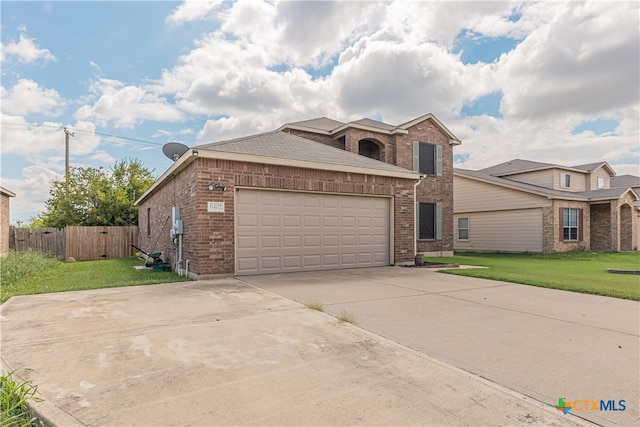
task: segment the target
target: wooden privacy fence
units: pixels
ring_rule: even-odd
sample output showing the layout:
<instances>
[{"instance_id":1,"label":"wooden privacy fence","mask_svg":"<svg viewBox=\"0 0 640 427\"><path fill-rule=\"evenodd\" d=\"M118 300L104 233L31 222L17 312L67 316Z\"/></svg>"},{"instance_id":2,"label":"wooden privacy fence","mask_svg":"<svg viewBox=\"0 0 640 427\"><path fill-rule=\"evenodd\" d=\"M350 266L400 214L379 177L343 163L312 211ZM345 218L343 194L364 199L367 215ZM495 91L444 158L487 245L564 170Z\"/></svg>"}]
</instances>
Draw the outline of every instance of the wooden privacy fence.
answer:
<instances>
[{"instance_id":1,"label":"wooden privacy fence","mask_svg":"<svg viewBox=\"0 0 640 427\"><path fill-rule=\"evenodd\" d=\"M53 228L39 228L31 229L10 227L10 249L21 251L30 249L51 254L63 260L73 258L77 261L122 258L126 258L135 255L135 250L129 243L138 246L138 226L132 226L118 227L114 226L69 226L62 230Z\"/></svg>"}]
</instances>

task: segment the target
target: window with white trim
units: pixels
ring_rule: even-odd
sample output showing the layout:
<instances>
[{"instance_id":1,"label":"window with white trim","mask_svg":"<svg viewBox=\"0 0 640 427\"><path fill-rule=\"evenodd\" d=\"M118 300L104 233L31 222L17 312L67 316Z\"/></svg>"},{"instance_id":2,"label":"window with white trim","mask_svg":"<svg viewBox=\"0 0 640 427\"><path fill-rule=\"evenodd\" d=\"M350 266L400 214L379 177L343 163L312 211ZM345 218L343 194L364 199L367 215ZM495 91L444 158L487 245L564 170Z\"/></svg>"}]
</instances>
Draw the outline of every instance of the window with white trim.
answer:
<instances>
[{"instance_id":1,"label":"window with white trim","mask_svg":"<svg viewBox=\"0 0 640 427\"><path fill-rule=\"evenodd\" d=\"M579 209L571 208L563 208L563 241L579 241Z\"/></svg>"},{"instance_id":2,"label":"window with white trim","mask_svg":"<svg viewBox=\"0 0 640 427\"><path fill-rule=\"evenodd\" d=\"M598 177L597 180L597 188L600 189L604 189L605 187L605 179L602 177Z\"/></svg>"},{"instance_id":3,"label":"window with white trim","mask_svg":"<svg viewBox=\"0 0 640 427\"><path fill-rule=\"evenodd\" d=\"M424 240L441 240L442 232L442 203L417 203L416 208L416 238Z\"/></svg>"},{"instance_id":4,"label":"window with white trim","mask_svg":"<svg viewBox=\"0 0 640 427\"><path fill-rule=\"evenodd\" d=\"M563 188L570 188L571 184L571 175L567 173L561 173L560 176L560 187Z\"/></svg>"},{"instance_id":5,"label":"window with white trim","mask_svg":"<svg viewBox=\"0 0 640 427\"><path fill-rule=\"evenodd\" d=\"M463 218L458 218L457 222L458 224L458 240L469 240L469 220L468 216Z\"/></svg>"},{"instance_id":6,"label":"window with white trim","mask_svg":"<svg viewBox=\"0 0 640 427\"><path fill-rule=\"evenodd\" d=\"M423 174L429 175L442 176L442 146L417 141L413 141L413 170Z\"/></svg>"}]
</instances>

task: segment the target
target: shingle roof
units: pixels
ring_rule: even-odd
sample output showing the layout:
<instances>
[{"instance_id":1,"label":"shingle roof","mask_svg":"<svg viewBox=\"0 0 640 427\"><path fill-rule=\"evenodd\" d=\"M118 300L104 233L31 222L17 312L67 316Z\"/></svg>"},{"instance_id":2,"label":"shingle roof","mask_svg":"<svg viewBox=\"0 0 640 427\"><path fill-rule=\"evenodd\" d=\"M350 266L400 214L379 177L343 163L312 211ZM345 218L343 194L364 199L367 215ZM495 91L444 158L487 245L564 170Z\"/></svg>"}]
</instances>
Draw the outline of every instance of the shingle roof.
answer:
<instances>
[{"instance_id":1,"label":"shingle roof","mask_svg":"<svg viewBox=\"0 0 640 427\"><path fill-rule=\"evenodd\" d=\"M615 177L611 177L610 182L610 187L640 187L640 177L631 175L620 175Z\"/></svg>"},{"instance_id":2,"label":"shingle roof","mask_svg":"<svg viewBox=\"0 0 640 427\"><path fill-rule=\"evenodd\" d=\"M383 133L390 134L406 134L409 127L426 120L430 120L436 124L450 139L450 144L455 145L460 145L460 140L436 118L433 114L429 113L400 125L394 125L367 118L362 119L346 123L324 117L284 124L277 130L284 130L290 128L302 128L318 132L332 135L352 127L358 128L363 126L369 128L377 129Z\"/></svg>"},{"instance_id":3,"label":"shingle roof","mask_svg":"<svg viewBox=\"0 0 640 427\"><path fill-rule=\"evenodd\" d=\"M514 159L509 161L496 165L479 170L479 172L495 176L500 176L520 172L544 169L556 166L552 164L519 159Z\"/></svg>"},{"instance_id":4,"label":"shingle roof","mask_svg":"<svg viewBox=\"0 0 640 427\"><path fill-rule=\"evenodd\" d=\"M349 124L357 124L366 126L376 128L387 130L393 130L397 128L397 126L392 125L378 121L367 118L366 118L355 121L349 122Z\"/></svg>"},{"instance_id":5,"label":"shingle roof","mask_svg":"<svg viewBox=\"0 0 640 427\"><path fill-rule=\"evenodd\" d=\"M281 131L273 131L265 133L224 141L200 145L194 148L205 150L226 152L292 160L299 160L311 162L380 170L402 172L413 172L403 168L363 156L336 148L304 138Z\"/></svg>"},{"instance_id":6,"label":"shingle roof","mask_svg":"<svg viewBox=\"0 0 640 427\"><path fill-rule=\"evenodd\" d=\"M290 123L287 125L293 125L297 126L310 128L328 132L345 124L345 123L325 117L321 117L308 120Z\"/></svg>"},{"instance_id":7,"label":"shingle roof","mask_svg":"<svg viewBox=\"0 0 640 427\"><path fill-rule=\"evenodd\" d=\"M572 168L577 169L583 170L587 172L592 172L600 167L605 164L607 163L605 162L596 162L594 163L586 164L582 165L572 166Z\"/></svg>"},{"instance_id":8,"label":"shingle roof","mask_svg":"<svg viewBox=\"0 0 640 427\"><path fill-rule=\"evenodd\" d=\"M536 185L516 181L491 175L486 173L482 170L476 171L454 168L454 174L457 175L476 179L505 187L512 188L538 195L556 199L582 200L586 201L595 200L607 200L616 199L620 197L629 190L629 186L582 192L575 192L551 189Z\"/></svg>"}]
</instances>

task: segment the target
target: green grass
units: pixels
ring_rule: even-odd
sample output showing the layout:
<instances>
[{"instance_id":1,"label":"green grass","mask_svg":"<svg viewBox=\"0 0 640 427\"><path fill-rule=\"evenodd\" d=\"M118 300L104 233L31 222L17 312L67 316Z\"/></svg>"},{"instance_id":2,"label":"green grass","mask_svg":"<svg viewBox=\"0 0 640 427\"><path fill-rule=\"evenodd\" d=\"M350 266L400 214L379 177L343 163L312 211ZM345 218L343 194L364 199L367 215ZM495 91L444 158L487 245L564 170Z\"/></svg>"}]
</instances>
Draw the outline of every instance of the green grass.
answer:
<instances>
[{"instance_id":1,"label":"green grass","mask_svg":"<svg viewBox=\"0 0 640 427\"><path fill-rule=\"evenodd\" d=\"M15 283L24 278L31 275L54 268L61 263L54 257L30 250L18 252L12 250L4 257L0 259L0 284L10 284Z\"/></svg>"},{"instance_id":2,"label":"green grass","mask_svg":"<svg viewBox=\"0 0 640 427\"><path fill-rule=\"evenodd\" d=\"M0 427L20 427L47 426L37 418L33 416L29 405L29 401L40 401L42 400L34 396L38 386L33 386L30 381L22 381L16 380L13 376L14 372L0 374Z\"/></svg>"},{"instance_id":3,"label":"green grass","mask_svg":"<svg viewBox=\"0 0 640 427\"><path fill-rule=\"evenodd\" d=\"M1 280L0 285L0 303L4 302L13 296L115 287L145 285L191 280L186 277L181 277L172 272L156 272L149 270L137 271L132 267L143 264L138 258L115 259L94 261L86 261L71 263L62 263L37 254L24 252L17 252L0 259ZM24 264L19 267L15 264Z\"/></svg>"},{"instance_id":4,"label":"green grass","mask_svg":"<svg viewBox=\"0 0 640 427\"><path fill-rule=\"evenodd\" d=\"M615 274L607 273L605 269L636 270L640 269L640 252L628 253L571 252L548 255L536 254L475 253L459 253L452 257L438 258L426 257L425 261L433 261L457 263L463 265L483 266L489 268L477 269L455 269L441 270L443 273L482 278L585 293L635 300L640 300L640 276L636 275Z\"/></svg>"}]
</instances>

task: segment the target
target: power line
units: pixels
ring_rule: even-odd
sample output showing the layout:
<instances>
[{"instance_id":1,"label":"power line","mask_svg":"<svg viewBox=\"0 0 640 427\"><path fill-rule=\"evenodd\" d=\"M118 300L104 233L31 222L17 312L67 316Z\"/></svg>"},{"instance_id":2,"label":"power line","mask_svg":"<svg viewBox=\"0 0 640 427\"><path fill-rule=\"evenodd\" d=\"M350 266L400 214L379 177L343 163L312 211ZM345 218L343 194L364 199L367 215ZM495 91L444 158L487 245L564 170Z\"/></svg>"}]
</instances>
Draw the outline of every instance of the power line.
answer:
<instances>
[{"instance_id":1,"label":"power line","mask_svg":"<svg viewBox=\"0 0 640 427\"><path fill-rule=\"evenodd\" d=\"M165 144L133 138L103 133L95 131L89 131L76 128L73 128L73 131L91 135L92 134L101 136L119 139L158 146L162 146ZM47 132L55 133L60 130L63 126L47 125L35 125L20 123L0 122L3 127L7 125L30 128L51 128L52 130ZM68 126L67 129L71 129Z\"/></svg>"}]
</instances>

